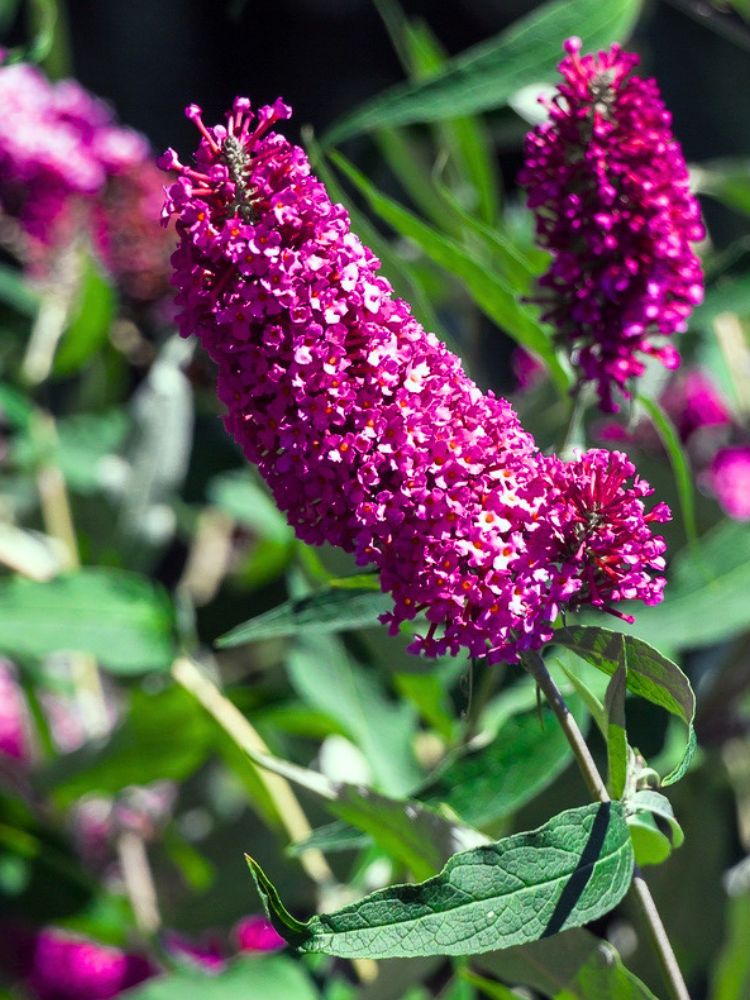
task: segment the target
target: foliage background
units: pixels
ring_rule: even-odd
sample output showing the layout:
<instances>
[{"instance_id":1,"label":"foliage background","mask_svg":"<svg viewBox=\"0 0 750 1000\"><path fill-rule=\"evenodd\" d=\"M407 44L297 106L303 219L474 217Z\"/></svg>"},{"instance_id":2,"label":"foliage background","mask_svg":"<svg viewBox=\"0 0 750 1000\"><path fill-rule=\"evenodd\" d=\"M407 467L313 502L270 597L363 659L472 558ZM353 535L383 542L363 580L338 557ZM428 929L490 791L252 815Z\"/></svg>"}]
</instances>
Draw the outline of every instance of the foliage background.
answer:
<instances>
[{"instance_id":1,"label":"foliage background","mask_svg":"<svg viewBox=\"0 0 750 1000\"><path fill-rule=\"evenodd\" d=\"M241 852L252 850L296 913L314 912L320 892L289 848L280 804L229 737L169 676L180 647L196 653L275 755L399 799L421 785L442 754L471 735L498 736L455 811L494 836L538 826L556 811L585 802L584 791L550 719L540 727L533 692L512 670L472 675L464 663L422 664L375 628L368 595L360 616L338 612L333 632L290 626L255 632L252 644L217 650L214 641L234 626L353 572L339 553L314 554L296 543L221 428L209 363L153 318L127 314L98 272L85 286L87 323L69 323L62 344L72 345L72 361L32 390L19 378L19 363L39 297L3 260L0 311L4 456L0 468L2 516L16 547L3 574L0 646L19 666L36 747L33 768L0 770L0 885L4 918L70 927L112 944L155 946L122 873L121 827L109 832L105 857L92 865L80 851L80 803L165 779L179 788L173 809L142 837L157 890L160 924L155 953L171 968L176 997L209 990L200 968L180 966L164 947L164 927L194 938L215 931L223 941L236 920L259 907ZM291 132L310 121L317 133L404 74L378 10L366 0L289 0L279 3L69 1L60 5L58 28L45 64L51 75L73 74L161 148L192 149L194 136L180 109L195 99L213 120L237 92L261 102L281 94L296 108ZM740 1000L750 995L750 882L745 861L750 850L750 645L750 525L729 522L697 483L695 502L701 545L686 546L684 518L677 517L668 535L680 576L664 608L641 614L634 631L677 657L699 693L697 763L671 796L687 842L648 877L695 997ZM715 317L730 312L746 335L750 309L750 115L742 95L750 91L750 26L739 2L735 8L652 2L643 11L633 38L648 73L656 73L689 162L711 166L712 197L707 197L709 295L682 347L731 393L750 380L745 354L727 358L717 347ZM281 957L230 974L216 998L255 995L329 1000L507 996L489 982L530 982L500 964L467 971L460 962L417 960L382 963L377 979L345 962ZM512 392L511 339L478 309L459 274L447 278L424 251L376 218L375 227L422 309L455 342L480 384ZM431 166L447 148L446 184L474 212L471 188L449 134L417 125L403 132L352 137L342 148L374 185L447 230L451 219L436 197ZM491 36L534 6L526 2L405 3L408 19L423 18L451 55ZM478 134L496 170L503 209L498 229L529 250L529 227L514 186L525 122L508 107L489 112ZM365 832L342 848L326 827L335 884L323 887L328 907L409 871L402 852L372 845ZM68 498L82 570L74 577L26 587L21 577L58 554L41 536L55 535L54 509ZM659 995L659 973L626 905L591 928L618 948L628 967ZM673 758L673 731L651 705L628 702L629 739L651 761ZM523 420L545 445L556 441L567 413L548 383L515 398ZM50 703L66 702L87 740L67 754L50 737ZM682 504L668 463L658 448L639 456L639 467L676 510ZM313 828L334 820L319 796L297 792ZM91 656L102 670L108 717L91 708ZM24 10L3 10L11 43L25 37ZM476 234L461 233L471 253L490 270L497 264ZM535 984L541 995L596 997L592 989ZM361 211L365 200L344 180L346 200ZM565 964L558 954L544 959L553 970ZM43 499L52 481L52 514ZM20 989L7 974L6 995Z\"/></svg>"}]
</instances>

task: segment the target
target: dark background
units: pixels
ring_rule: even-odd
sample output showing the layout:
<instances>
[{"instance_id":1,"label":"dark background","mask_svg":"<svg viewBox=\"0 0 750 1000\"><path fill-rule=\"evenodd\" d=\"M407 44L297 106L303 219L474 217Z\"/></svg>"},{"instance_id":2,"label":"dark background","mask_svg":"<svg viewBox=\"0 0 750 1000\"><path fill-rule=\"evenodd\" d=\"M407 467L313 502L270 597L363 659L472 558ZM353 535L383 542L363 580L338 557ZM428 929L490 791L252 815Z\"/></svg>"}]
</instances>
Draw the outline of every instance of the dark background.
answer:
<instances>
[{"instance_id":1,"label":"dark background","mask_svg":"<svg viewBox=\"0 0 750 1000\"><path fill-rule=\"evenodd\" d=\"M169 145L193 148L192 128L182 117L182 108L192 100L204 106L210 120L226 108L236 93L249 95L257 105L281 95L294 106L296 127L310 121L318 131L367 97L404 78L384 26L371 0L122 0L67 0L66 9L75 73L88 88L112 100L124 121L148 133L157 148ZM673 110L676 132L690 161L750 153L750 119L746 112L750 87L750 32L735 15L714 11L705 3L693 17L661 0L647 0L634 43L642 55L645 71L657 75L667 106ZM456 53L499 32L514 19L538 5L528 0L407 0L402 4L408 15L425 19L450 53ZM734 34L734 42L705 27L712 23Z\"/></svg>"}]
</instances>

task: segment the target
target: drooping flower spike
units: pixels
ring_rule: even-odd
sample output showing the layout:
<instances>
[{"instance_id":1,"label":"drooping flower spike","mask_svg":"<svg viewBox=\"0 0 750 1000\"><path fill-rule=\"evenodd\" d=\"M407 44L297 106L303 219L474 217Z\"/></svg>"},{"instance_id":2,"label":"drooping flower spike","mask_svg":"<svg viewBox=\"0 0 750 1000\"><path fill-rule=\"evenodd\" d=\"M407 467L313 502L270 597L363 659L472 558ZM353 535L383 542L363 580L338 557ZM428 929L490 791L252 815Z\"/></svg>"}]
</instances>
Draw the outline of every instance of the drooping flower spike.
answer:
<instances>
[{"instance_id":1,"label":"drooping flower spike","mask_svg":"<svg viewBox=\"0 0 750 1000\"><path fill-rule=\"evenodd\" d=\"M555 326L558 341L569 350L581 382L595 382L602 410L617 411L616 389L627 395L626 383L644 372L644 356L654 356L671 369L679 365L679 352L660 338L685 330L691 310L703 299L703 281L700 263L690 244L704 237L699 206L689 189L688 170L655 81L628 75L639 61L635 54L623 52L617 44L595 55L580 56L581 40L572 37L564 45L567 56L558 67L564 79L548 106L549 118L528 134L520 183L527 189L529 207L535 212L537 241L553 255L550 267L540 280L545 318Z\"/></svg>"},{"instance_id":2,"label":"drooping flower spike","mask_svg":"<svg viewBox=\"0 0 750 1000\"><path fill-rule=\"evenodd\" d=\"M428 624L410 648L431 656L463 650L494 663L548 642L560 606L621 597L616 587L591 587L604 573L631 577L630 553L619 543L608 564L602 546L581 546L580 512L589 498L584 483L594 475L593 466L574 467L541 456L508 402L480 391L446 347L421 327L379 272L379 262L350 230L348 216L313 175L304 151L269 129L291 113L281 100L252 114L248 100L238 98L224 125L206 128L195 105L186 111L202 135L193 166L183 165L173 149L164 154L160 165L179 174L166 195L165 218L176 216L179 245L173 257L181 332L198 335L218 366L218 393L227 407L226 426L251 461L255 462L299 537L312 544L331 543L355 554L358 564L375 566L395 605L385 618L394 633L404 621L422 615ZM601 517L597 529L605 539L607 513L635 493L620 477L603 507L595 490L590 499ZM628 596L657 601L662 584L647 573L661 566L645 554L643 578L628 586ZM561 503L560 490L569 490L571 477L580 485L581 500L573 515Z\"/></svg>"}]
</instances>

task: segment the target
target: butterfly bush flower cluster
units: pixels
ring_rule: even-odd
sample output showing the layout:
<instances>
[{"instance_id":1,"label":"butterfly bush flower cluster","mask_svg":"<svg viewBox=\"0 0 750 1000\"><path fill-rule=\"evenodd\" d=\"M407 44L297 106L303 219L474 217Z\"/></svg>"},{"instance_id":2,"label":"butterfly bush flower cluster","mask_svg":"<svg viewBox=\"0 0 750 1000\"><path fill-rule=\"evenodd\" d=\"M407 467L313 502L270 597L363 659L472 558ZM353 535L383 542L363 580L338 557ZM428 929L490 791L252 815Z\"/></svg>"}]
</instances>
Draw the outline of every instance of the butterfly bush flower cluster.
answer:
<instances>
[{"instance_id":1,"label":"butterfly bush flower cluster","mask_svg":"<svg viewBox=\"0 0 750 1000\"><path fill-rule=\"evenodd\" d=\"M0 67L0 102L3 112L0 122L0 200L5 212L18 217L26 230L36 239L48 244L55 232L55 223L69 206L71 195L93 196L101 191L109 178L143 161L148 150L145 140L135 132L116 125L108 107L70 79L52 84L37 68L24 64Z\"/></svg>"},{"instance_id":2,"label":"butterfly bush flower cluster","mask_svg":"<svg viewBox=\"0 0 750 1000\"><path fill-rule=\"evenodd\" d=\"M677 373L671 377L659 398L659 403L670 418L688 454L699 484L707 494L714 496L724 513L734 520L750 521L750 446L746 427L737 419L730 405L707 372L696 367ZM612 419L598 428L598 439L604 442L633 446L646 455L663 455L661 439L650 420L643 418L632 429Z\"/></svg>"},{"instance_id":3,"label":"butterfly bush flower cluster","mask_svg":"<svg viewBox=\"0 0 750 1000\"><path fill-rule=\"evenodd\" d=\"M479 390L450 351L414 319L406 302L395 298L373 255L350 230L348 216L313 175L305 152L271 128L291 112L280 100L253 113L248 100L238 98L223 124L207 129L196 106L186 109L202 135L194 164L183 164L173 149L164 154L160 165L178 175L168 192L164 218L175 217L179 244L173 258L181 332L197 334L218 366L218 392L227 409L226 426L262 474L299 537L311 544L331 543L353 553L359 565L375 565L394 608L383 617L395 634L403 622L421 615L428 622L409 648L433 656L464 650L489 662L509 661L549 640L558 611L583 601L604 607L622 598L660 599L663 542L652 535L647 521L667 517L661 506L647 516L641 499L650 489L628 480L633 470L621 457L588 455L570 465L541 455L508 402Z\"/></svg>"},{"instance_id":4,"label":"butterfly bush flower cluster","mask_svg":"<svg viewBox=\"0 0 750 1000\"><path fill-rule=\"evenodd\" d=\"M703 297L702 266L690 244L704 237L699 206L689 189L688 172L681 149L671 133L671 114L665 109L655 80L629 76L639 57L614 45L607 51L582 56L580 39L572 38L565 43L566 58L558 66L564 79L548 106L549 118L526 136L524 165L519 180L528 192L528 205L535 212L537 241L553 255L550 267L540 280L545 318L554 325L559 342L570 351L581 382L595 382L602 409L616 412L615 390L625 391L626 383L644 372L644 356L654 356L669 368L678 367L679 355L675 347L658 339L685 330L690 313Z\"/></svg>"},{"instance_id":5,"label":"butterfly bush flower cluster","mask_svg":"<svg viewBox=\"0 0 750 1000\"><path fill-rule=\"evenodd\" d=\"M168 289L170 239L155 222L163 199L163 177L154 165L149 145L141 135L116 123L110 108L71 79L52 83L36 68L23 63L0 67L0 220L13 220L19 229L15 239L17 255L35 276L45 276L54 261L55 252L72 244L84 233L127 298L137 302L153 302L164 296ZM5 244L15 242L6 236Z\"/></svg>"}]
</instances>

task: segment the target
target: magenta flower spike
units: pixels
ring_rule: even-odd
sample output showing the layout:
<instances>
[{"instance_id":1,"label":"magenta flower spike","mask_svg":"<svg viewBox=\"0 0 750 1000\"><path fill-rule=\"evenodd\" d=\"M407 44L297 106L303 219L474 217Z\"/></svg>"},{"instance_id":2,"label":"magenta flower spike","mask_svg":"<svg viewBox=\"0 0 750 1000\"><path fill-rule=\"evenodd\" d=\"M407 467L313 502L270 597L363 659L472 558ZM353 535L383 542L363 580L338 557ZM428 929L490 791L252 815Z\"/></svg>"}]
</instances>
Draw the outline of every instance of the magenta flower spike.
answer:
<instances>
[{"instance_id":1,"label":"magenta flower spike","mask_svg":"<svg viewBox=\"0 0 750 1000\"><path fill-rule=\"evenodd\" d=\"M525 146L525 163L518 180L528 191L528 206L535 212L537 241L553 255L550 267L540 281L545 319L554 325L558 341L569 351L581 383L595 383L602 409L617 412L616 389L628 396L627 383L644 372L644 356L654 356L671 369L679 366L679 352L660 338L684 331L693 308L703 300L702 267L690 244L705 237L698 203L689 190L688 170L655 81L628 75L639 61L635 54L623 52L616 43L607 51L580 56L581 40L572 37L565 44L566 56L558 67L564 79L547 105L550 117L528 134Z\"/></svg>"},{"instance_id":2,"label":"magenta flower spike","mask_svg":"<svg viewBox=\"0 0 750 1000\"><path fill-rule=\"evenodd\" d=\"M602 606L621 595L612 578L628 579L627 595L657 600L662 584L649 578L651 550L642 565L648 581L631 582L631 555L615 532L611 551L606 551L606 514L650 490L625 484L622 462L608 479L595 457L570 466L542 457L508 402L480 390L445 346L422 328L379 272L379 262L350 230L348 215L312 174L304 151L270 128L291 113L280 100L253 115L248 101L238 98L224 125L206 128L195 105L187 110L202 135L193 166L183 165L174 151L166 152L160 165L179 175L166 194L165 219L175 216L179 244L173 258L181 332L197 334L218 366L218 392L227 409L225 426L259 469L299 537L309 543L338 545L379 570L382 588L393 596L393 609L383 617L393 631L420 614L428 623L409 648L433 657L463 650L488 662L509 661L549 640L560 608L574 606L578 595ZM640 499L633 504L628 525L651 538ZM572 513L559 494L573 482L580 486L580 500ZM597 512L597 545L588 544L592 512Z\"/></svg>"}]
</instances>

